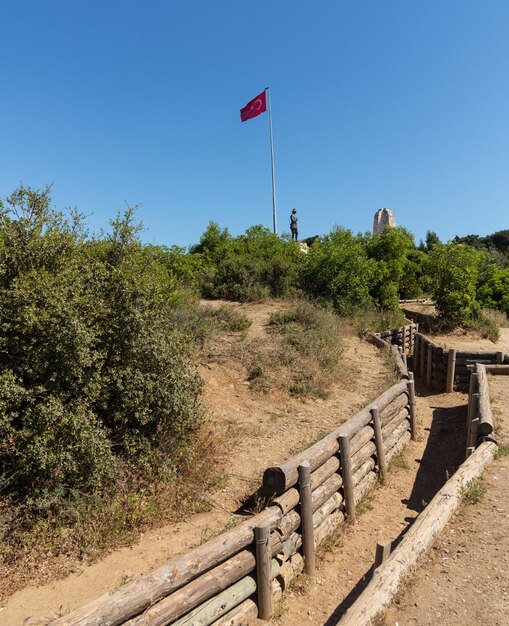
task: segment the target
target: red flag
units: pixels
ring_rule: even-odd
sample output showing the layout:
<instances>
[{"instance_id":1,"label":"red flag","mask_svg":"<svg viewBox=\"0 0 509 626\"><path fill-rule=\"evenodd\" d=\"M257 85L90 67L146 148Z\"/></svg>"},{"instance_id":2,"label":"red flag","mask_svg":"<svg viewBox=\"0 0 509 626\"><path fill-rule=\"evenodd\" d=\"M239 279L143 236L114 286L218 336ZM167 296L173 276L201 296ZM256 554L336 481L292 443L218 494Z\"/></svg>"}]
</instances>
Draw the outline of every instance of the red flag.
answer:
<instances>
[{"instance_id":1,"label":"red flag","mask_svg":"<svg viewBox=\"0 0 509 626\"><path fill-rule=\"evenodd\" d=\"M264 91L255 98L248 103L245 107L240 110L241 121L244 122L255 117L259 115L267 110L266 103L266 92Z\"/></svg>"}]
</instances>

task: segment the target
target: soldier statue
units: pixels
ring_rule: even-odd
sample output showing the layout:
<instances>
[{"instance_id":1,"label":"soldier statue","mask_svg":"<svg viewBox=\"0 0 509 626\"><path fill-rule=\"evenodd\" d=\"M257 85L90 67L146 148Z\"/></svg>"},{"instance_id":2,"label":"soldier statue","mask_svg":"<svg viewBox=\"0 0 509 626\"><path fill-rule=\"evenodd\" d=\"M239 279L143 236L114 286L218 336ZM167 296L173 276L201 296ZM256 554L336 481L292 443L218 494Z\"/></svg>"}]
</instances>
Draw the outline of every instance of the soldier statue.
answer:
<instances>
[{"instance_id":1,"label":"soldier statue","mask_svg":"<svg viewBox=\"0 0 509 626\"><path fill-rule=\"evenodd\" d=\"M298 223L297 212L295 208L294 208L290 216L290 226L292 238L292 240L297 241L298 241L298 228L297 221Z\"/></svg>"}]
</instances>

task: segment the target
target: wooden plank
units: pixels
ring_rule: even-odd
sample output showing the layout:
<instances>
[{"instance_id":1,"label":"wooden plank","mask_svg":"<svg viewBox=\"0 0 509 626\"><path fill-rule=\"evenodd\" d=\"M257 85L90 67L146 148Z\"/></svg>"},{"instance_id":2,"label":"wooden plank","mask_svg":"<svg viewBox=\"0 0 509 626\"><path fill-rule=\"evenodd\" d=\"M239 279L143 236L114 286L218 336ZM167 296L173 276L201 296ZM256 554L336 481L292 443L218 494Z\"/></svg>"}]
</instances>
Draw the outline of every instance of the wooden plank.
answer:
<instances>
[{"instance_id":1,"label":"wooden plank","mask_svg":"<svg viewBox=\"0 0 509 626\"><path fill-rule=\"evenodd\" d=\"M375 570L387 559L391 552L392 546L392 541L385 541L383 542L377 542L375 554L374 568Z\"/></svg>"},{"instance_id":2,"label":"wooden plank","mask_svg":"<svg viewBox=\"0 0 509 626\"><path fill-rule=\"evenodd\" d=\"M447 368L446 391L448 393L452 393L454 386L455 375L456 361L456 355L457 351L454 349L449 349L448 354Z\"/></svg>"}]
</instances>

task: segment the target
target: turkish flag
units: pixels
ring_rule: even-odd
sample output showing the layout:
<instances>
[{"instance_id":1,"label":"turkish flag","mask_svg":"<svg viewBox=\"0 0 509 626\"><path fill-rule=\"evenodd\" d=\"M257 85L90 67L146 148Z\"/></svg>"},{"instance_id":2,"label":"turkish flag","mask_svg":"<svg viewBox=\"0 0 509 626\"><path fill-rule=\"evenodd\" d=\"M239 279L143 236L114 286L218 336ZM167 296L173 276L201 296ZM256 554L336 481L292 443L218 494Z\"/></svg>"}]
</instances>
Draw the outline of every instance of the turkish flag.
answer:
<instances>
[{"instance_id":1,"label":"turkish flag","mask_svg":"<svg viewBox=\"0 0 509 626\"><path fill-rule=\"evenodd\" d=\"M240 110L241 121L244 122L255 117L259 115L267 110L266 103L266 92L264 91L248 103L245 107Z\"/></svg>"}]
</instances>

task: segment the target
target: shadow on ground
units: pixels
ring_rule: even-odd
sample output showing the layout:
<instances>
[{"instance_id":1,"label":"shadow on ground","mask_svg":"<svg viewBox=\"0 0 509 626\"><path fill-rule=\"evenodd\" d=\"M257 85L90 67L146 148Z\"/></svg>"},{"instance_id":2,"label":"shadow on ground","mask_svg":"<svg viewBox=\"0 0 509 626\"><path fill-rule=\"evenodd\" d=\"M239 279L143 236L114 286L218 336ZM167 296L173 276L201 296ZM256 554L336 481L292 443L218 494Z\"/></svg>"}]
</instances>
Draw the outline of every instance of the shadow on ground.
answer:
<instances>
[{"instance_id":1,"label":"shadow on ground","mask_svg":"<svg viewBox=\"0 0 509 626\"><path fill-rule=\"evenodd\" d=\"M427 444L421 459L416 459L419 466L409 498L402 501L409 511L416 512L405 518L407 525L393 543L393 548L397 546L416 518L415 513L420 513L464 460L465 436L466 404L453 407L431 407L433 412L431 425L429 431ZM351 591L336 608L325 622L324 626L335 626L341 617L360 595L371 579L373 571L371 566L357 582ZM417 394L422 397L436 395L437 391L432 391L417 382L416 387Z\"/></svg>"}]
</instances>

